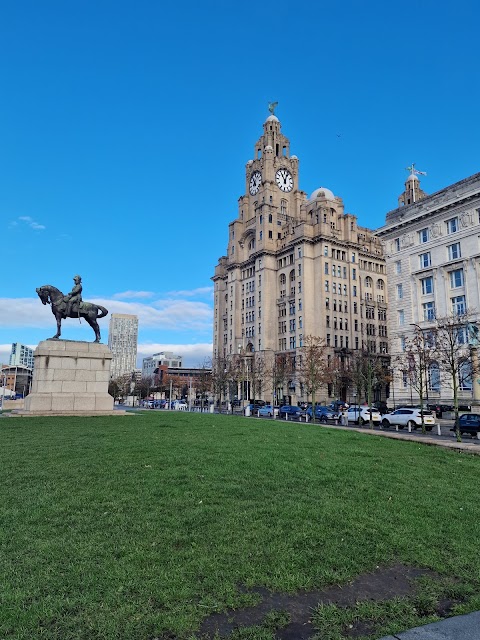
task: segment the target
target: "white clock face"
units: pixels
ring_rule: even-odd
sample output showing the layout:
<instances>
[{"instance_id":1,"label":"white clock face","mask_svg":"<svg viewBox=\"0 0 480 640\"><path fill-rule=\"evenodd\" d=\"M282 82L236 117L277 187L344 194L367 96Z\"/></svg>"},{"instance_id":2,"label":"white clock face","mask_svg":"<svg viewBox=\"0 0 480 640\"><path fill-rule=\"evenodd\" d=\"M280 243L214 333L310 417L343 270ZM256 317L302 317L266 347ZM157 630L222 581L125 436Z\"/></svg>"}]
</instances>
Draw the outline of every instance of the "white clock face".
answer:
<instances>
[{"instance_id":1,"label":"white clock face","mask_svg":"<svg viewBox=\"0 0 480 640\"><path fill-rule=\"evenodd\" d=\"M293 179L291 173L286 169L279 169L276 173L275 178L277 186L284 192L290 192L293 188Z\"/></svg>"},{"instance_id":2,"label":"white clock face","mask_svg":"<svg viewBox=\"0 0 480 640\"><path fill-rule=\"evenodd\" d=\"M251 176L249 184L249 190L251 195L256 195L258 192L261 185L262 179L261 173L258 171L254 171Z\"/></svg>"}]
</instances>

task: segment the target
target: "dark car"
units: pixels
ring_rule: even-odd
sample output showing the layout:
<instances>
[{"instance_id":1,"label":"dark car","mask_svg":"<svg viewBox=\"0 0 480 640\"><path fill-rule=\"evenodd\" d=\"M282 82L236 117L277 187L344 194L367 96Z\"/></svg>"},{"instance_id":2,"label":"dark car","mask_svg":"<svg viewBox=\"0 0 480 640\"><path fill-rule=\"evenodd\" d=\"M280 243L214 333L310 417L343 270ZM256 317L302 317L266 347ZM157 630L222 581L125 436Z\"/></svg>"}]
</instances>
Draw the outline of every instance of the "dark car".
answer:
<instances>
[{"instance_id":1,"label":"dark car","mask_svg":"<svg viewBox=\"0 0 480 640\"><path fill-rule=\"evenodd\" d=\"M480 433L480 414L464 414L458 417L458 429L460 432L460 434L466 433L472 435L472 437L477 437L477 433ZM457 423L455 422L451 430L455 433L457 429Z\"/></svg>"},{"instance_id":2,"label":"dark car","mask_svg":"<svg viewBox=\"0 0 480 640\"><path fill-rule=\"evenodd\" d=\"M315 408L315 418L319 420L324 423L338 421L339 419L339 413L333 410L329 407L318 405ZM307 414L311 419L312 415L312 408L311 406L306 411Z\"/></svg>"},{"instance_id":3,"label":"dark car","mask_svg":"<svg viewBox=\"0 0 480 640\"><path fill-rule=\"evenodd\" d=\"M306 413L298 406L285 405L279 408L279 418L291 417L298 418Z\"/></svg>"}]
</instances>

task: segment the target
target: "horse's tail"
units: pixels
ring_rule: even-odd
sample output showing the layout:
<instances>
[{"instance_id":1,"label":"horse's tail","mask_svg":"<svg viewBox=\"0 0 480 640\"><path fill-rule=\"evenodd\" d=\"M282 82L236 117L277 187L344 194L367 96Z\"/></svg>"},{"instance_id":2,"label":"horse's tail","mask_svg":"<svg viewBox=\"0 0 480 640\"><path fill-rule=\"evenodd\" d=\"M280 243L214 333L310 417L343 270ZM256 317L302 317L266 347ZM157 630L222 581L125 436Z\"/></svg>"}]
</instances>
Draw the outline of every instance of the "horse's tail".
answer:
<instances>
[{"instance_id":1,"label":"horse's tail","mask_svg":"<svg viewBox=\"0 0 480 640\"><path fill-rule=\"evenodd\" d=\"M97 315L97 319L104 317L108 314L108 310L104 307L100 305L97 305L98 309L101 312Z\"/></svg>"}]
</instances>

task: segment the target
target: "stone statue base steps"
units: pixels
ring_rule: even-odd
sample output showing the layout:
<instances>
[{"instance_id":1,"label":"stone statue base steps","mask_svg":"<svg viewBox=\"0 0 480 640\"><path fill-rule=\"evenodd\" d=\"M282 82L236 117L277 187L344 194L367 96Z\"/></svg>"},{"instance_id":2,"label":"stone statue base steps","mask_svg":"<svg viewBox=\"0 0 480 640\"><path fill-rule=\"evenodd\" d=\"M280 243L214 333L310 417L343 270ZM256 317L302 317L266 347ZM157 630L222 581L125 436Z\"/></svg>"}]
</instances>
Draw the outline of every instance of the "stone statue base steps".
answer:
<instances>
[{"instance_id":1,"label":"stone statue base steps","mask_svg":"<svg viewBox=\"0 0 480 640\"><path fill-rule=\"evenodd\" d=\"M15 415L23 417L34 416L80 416L125 415L125 411L113 410L114 400L108 393L108 386L110 378L111 351L106 345L81 341L59 340L50 339L40 342L34 353L34 367L31 393L25 398L24 409L15 411Z\"/></svg>"}]
</instances>

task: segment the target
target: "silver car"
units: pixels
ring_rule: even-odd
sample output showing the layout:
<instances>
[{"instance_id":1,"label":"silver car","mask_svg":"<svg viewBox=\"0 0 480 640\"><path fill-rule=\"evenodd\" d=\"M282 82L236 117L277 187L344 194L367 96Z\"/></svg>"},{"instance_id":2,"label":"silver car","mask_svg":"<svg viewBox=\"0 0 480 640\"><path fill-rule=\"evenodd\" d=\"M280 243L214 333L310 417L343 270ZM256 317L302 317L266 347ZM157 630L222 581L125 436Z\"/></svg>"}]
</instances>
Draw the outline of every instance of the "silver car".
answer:
<instances>
[{"instance_id":1,"label":"silver car","mask_svg":"<svg viewBox=\"0 0 480 640\"><path fill-rule=\"evenodd\" d=\"M349 407L347 412L348 418L348 422L353 422L360 425L363 425L370 422L370 418L374 425L381 425L381 414L377 409L366 406L358 406L354 405Z\"/></svg>"}]
</instances>

